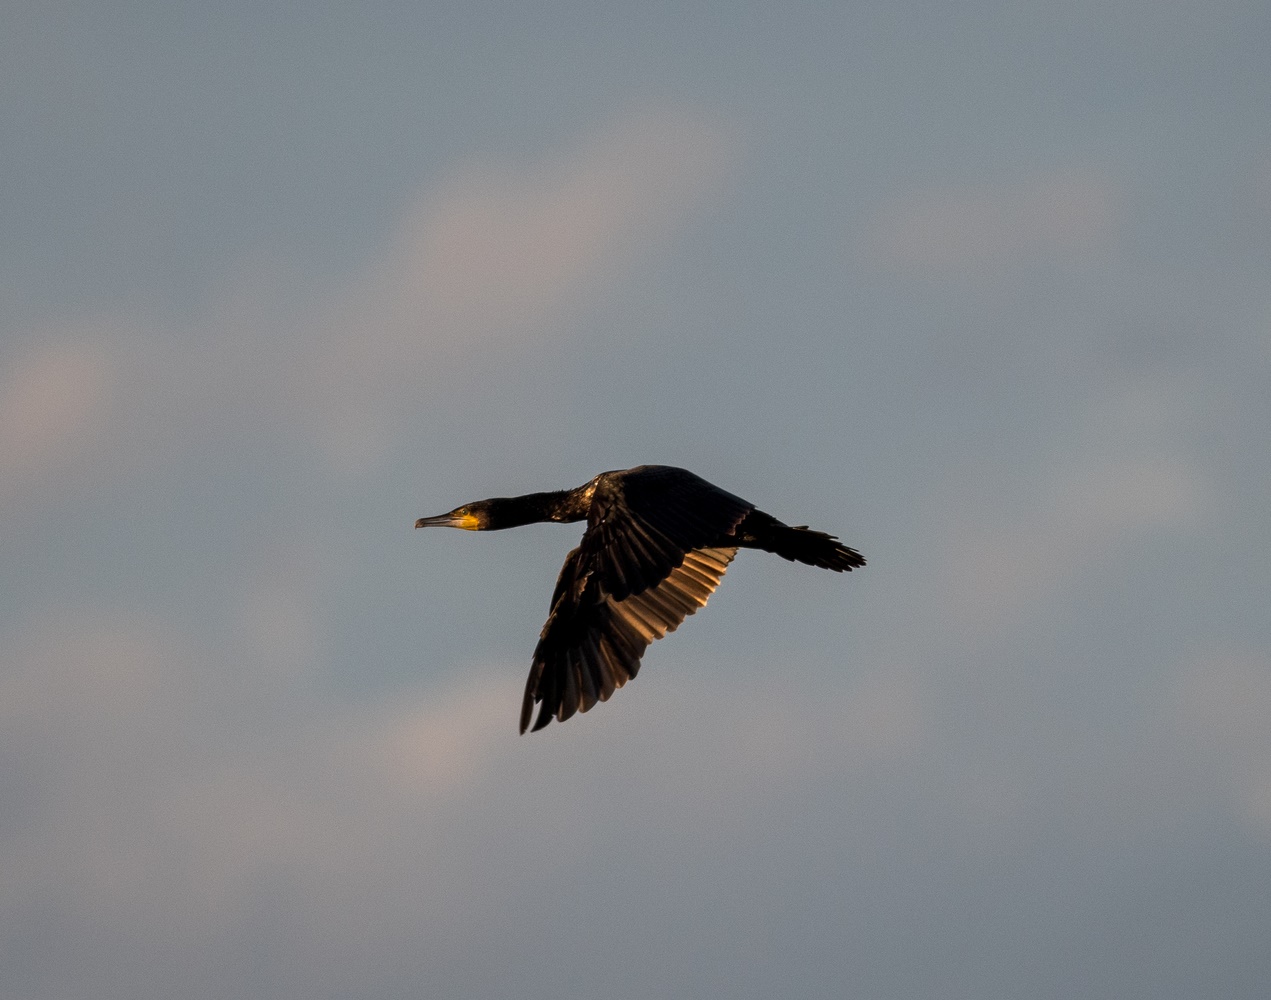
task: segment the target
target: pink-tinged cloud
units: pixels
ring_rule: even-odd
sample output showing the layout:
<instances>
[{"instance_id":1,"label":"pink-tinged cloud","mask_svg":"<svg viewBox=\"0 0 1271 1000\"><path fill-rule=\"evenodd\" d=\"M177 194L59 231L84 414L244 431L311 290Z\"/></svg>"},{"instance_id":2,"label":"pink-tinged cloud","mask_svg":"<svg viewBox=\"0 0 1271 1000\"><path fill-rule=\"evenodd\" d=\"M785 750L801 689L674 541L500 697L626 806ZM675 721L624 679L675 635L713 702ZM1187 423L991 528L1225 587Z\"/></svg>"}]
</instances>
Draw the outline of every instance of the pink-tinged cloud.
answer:
<instances>
[{"instance_id":1,"label":"pink-tinged cloud","mask_svg":"<svg viewBox=\"0 0 1271 1000\"><path fill-rule=\"evenodd\" d=\"M78 342L52 339L7 364L0 373L0 503L30 486L61 465L75 461L100 429L110 398L114 373L105 352Z\"/></svg>"},{"instance_id":2,"label":"pink-tinged cloud","mask_svg":"<svg viewBox=\"0 0 1271 1000\"><path fill-rule=\"evenodd\" d=\"M975 629L999 628L1032 613L1042 601L1051 598L1084 569L1112 556L1128 540L1166 529L1177 532L1198 528L1214 510L1215 490L1202 470L1171 442L1170 426L1176 401L1167 390L1148 387L1093 408L1086 423L1071 440L1052 442L1041 448L1037 464L1027 469L977 469L973 478L959 485L960 497L943 500L947 559L943 588L947 605L956 620Z\"/></svg>"},{"instance_id":3,"label":"pink-tinged cloud","mask_svg":"<svg viewBox=\"0 0 1271 1000\"><path fill-rule=\"evenodd\" d=\"M497 343L506 358L560 336L569 315L585 308L621 279L625 270L681 228L720 186L732 158L728 130L702 113L662 108L631 113L575 142L524 161L496 159L459 166L404 208L399 224L369 265L320 290L296 288L284 269L258 269L180 331L98 318L99 335L65 343L50 336L28 338L40 345L0 373L0 499L81 454L110 409L113 453L99 465L120 467L170 456L211 429L239 425L309 434L341 464L357 469L372 464L398 431L401 411L419 398L422 383L462 377L482 364L482 346Z\"/></svg>"},{"instance_id":4,"label":"pink-tinged cloud","mask_svg":"<svg viewBox=\"0 0 1271 1000\"><path fill-rule=\"evenodd\" d=\"M1012 183L920 190L882 205L868 232L867 247L870 256L888 266L942 274L974 274L1024 256L1041 254L1074 260L1106 244L1117 223L1117 191L1108 179L1096 173L1067 170Z\"/></svg>"},{"instance_id":5,"label":"pink-tinged cloud","mask_svg":"<svg viewBox=\"0 0 1271 1000\"><path fill-rule=\"evenodd\" d=\"M336 454L372 453L391 435L394 400L419 391L419 378L481 356L482 345L497 341L502 351L556 337L549 328L594 299L620 277L623 269L680 228L720 184L730 163L731 143L725 129L706 116L667 109L636 113L571 146L526 163L474 163L459 170L409 208L383 259L327 302L308 326L326 332L298 373L315 394L315 422Z\"/></svg>"},{"instance_id":6,"label":"pink-tinged cloud","mask_svg":"<svg viewBox=\"0 0 1271 1000\"><path fill-rule=\"evenodd\" d=\"M708 119L676 112L638 114L607 127L584 142L529 163L475 163L459 170L409 208L384 258L332 306L327 322L336 363L378 367L417 366L442 358L458 356L492 335L530 336L607 285L624 263L664 238L685 221L725 174L730 144L724 130Z\"/></svg>"},{"instance_id":7,"label":"pink-tinged cloud","mask_svg":"<svg viewBox=\"0 0 1271 1000\"><path fill-rule=\"evenodd\" d=\"M721 128L709 121L678 113L643 113L607 128L584 143L531 164L474 165L459 173L415 207L403 226L397 258L391 265L406 323L427 341L450 334L465 335L507 327L531 330L631 254L671 232L719 180L727 160L728 141Z\"/></svg>"},{"instance_id":8,"label":"pink-tinged cloud","mask_svg":"<svg viewBox=\"0 0 1271 1000\"><path fill-rule=\"evenodd\" d=\"M1180 728L1200 753L1216 767L1220 780L1230 793L1235 811L1267 837L1271 838L1271 717L1271 659L1264 655L1224 650L1189 663L1176 677L1172 692L1173 714Z\"/></svg>"},{"instance_id":9,"label":"pink-tinged cloud","mask_svg":"<svg viewBox=\"0 0 1271 1000\"><path fill-rule=\"evenodd\" d=\"M512 669L500 671L481 670L468 680L425 698L416 698L383 714L340 745L339 756L359 763L399 799L433 798L488 776L499 746L512 733L511 715L519 702L521 682Z\"/></svg>"},{"instance_id":10,"label":"pink-tinged cloud","mask_svg":"<svg viewBox=\"0 0 1271 1000\"><path fill-rule=\"evenodd\" d=\"M397 693L391 702L368 706L311 701L304 712L254 715L239 704L259 693L230 670L209 679L192 651L139 624L86 623L29 630L0 674L0 722L6 735L5 835L0 842L0 910L39 902L85 927L112 928L130 948L183 948L250 916L264 878L287 875L289 933L313 952L344 948L351 914L361 933L392 938L394 926L430 935L486 906L472 891L498 902L500 879L462 871L493 863L497 872L609 855L616 803L634 816L622 832L636 843L683 823L709 827L723 814L746 820L794 782L851 781L879 763L912 754L923 729L915 685L885 677L792 693L787 681L744 679L728 688L672 659L587 716L533 738L517 736L515 724L523 663L471 669L452 683ZM40 793L26 800L11 791L29 785ZM351 947L355 972L368 968Z\"/></svg>"}]
</instances>

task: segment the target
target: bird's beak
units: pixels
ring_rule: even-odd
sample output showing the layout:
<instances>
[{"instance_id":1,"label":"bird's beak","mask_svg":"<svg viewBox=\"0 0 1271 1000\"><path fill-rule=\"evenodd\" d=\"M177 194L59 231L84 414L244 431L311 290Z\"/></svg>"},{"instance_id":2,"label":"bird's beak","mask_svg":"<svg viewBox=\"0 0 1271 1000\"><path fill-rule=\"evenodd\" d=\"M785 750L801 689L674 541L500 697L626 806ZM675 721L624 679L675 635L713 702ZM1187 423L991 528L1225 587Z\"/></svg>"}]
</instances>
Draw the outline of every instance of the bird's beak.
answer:
<instances>
[{"instance_id":1,"label":"bird's beak","mask_svg":"<svg viewBox=\"0 0 1271 1000\"><path fill-rule=\"evenodd\" d=\"M458 515L453 512L437 516L419 518L415 523L414 528L437 526L444 526L470 530L478 530L479 522L477 518L471 514L463 515Z\"/></svg>"}]
</instances>

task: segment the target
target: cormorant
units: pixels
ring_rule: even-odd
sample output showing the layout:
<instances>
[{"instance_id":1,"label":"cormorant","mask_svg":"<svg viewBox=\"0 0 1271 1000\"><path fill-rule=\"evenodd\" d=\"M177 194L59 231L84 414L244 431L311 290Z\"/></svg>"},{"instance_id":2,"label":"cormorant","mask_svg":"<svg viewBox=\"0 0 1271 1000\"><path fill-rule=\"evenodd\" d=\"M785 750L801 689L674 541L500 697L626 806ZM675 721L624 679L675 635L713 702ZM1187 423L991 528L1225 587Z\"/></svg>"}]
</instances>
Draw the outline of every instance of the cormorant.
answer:
<instances>
[{"instance_id":1,"label":"cormorant","mask_svg":"<svg viewBox=\"0 0 1271 1000\"><path fill-rule=\"evenodd\" d=\"M748 502L681 468L648 465L602 473L577 489L471 502L441 516L419 518L414 527L446 526L471 530L497 530L538 522L589 522L580 544L566 558L551 600L551 609L533 657L522 704L520 732L526 732L535 703L542 704L533 728L536 732L556 718L562 721L607 699L638 672L641 656L649 643L671 631L707 602L739 548L764 549L790 560L840 572L865 566L864 558L831 535L784 524Z\"/></svg>"}]
</instances>

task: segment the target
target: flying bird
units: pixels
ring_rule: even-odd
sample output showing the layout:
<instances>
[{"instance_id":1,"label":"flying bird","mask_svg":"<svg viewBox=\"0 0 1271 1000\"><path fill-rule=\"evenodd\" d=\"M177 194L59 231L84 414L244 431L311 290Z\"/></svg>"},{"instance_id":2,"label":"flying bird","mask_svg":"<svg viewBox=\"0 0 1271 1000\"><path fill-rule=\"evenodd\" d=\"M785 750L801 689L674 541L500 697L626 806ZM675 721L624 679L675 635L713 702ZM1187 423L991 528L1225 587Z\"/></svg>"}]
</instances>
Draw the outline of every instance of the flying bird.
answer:
<instances>
[{"instance_id":1,"label":"flying bird","mask_svg":"<svg viewBox=\"0 0 1271 1000\"><path fill-rule=\"evenodd\" d=\"M579 546L568 554L552 596L550 613L536 647L523 698L519 732L527 731L535 704L540 706L533 730L587 711L637 675L644 650L706 604L739 548L763 549L791 560L843 573L866 565L860 553L825 533L787 525L744 500L681 468L649 465L603 473L576 489L476 501L439 516L419 518L414 527L445 526L470 530L498 530L539 522L589 522Z\"/></svg>"}]
</instances>

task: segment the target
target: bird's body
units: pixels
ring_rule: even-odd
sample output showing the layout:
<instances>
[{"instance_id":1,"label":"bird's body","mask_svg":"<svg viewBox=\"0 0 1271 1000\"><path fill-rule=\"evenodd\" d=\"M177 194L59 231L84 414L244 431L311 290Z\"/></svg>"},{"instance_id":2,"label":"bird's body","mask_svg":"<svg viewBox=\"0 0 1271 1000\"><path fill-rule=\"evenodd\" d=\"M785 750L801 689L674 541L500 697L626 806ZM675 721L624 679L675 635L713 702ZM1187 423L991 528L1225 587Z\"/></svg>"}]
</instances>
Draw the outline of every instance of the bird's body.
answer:
<instances>
[{"instance_id":1,"label":"bird's body","mask_svg":"<svg viewBox=\"0 0 1271 1000\"><path fill-rule=\"evenodd\" d=\"M643 466L603 473L577 489L479 501L437 517L419 519L415 527L446 526L492 531L542 521L589 522L579 546L568 555L553 593L550 612L534 654L523 702L519 729L527 731L535 703L540 704L534 731L605 701L639 671L640 659L649 643L671 631L707 601L739 548L764 549L790 560L842 572L865 565L864 557L829 534L789 526L686 470L663 466Z\"/></svg>"}]
</instances>

